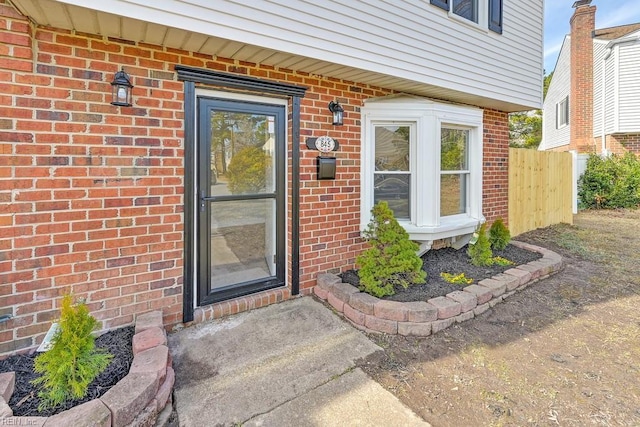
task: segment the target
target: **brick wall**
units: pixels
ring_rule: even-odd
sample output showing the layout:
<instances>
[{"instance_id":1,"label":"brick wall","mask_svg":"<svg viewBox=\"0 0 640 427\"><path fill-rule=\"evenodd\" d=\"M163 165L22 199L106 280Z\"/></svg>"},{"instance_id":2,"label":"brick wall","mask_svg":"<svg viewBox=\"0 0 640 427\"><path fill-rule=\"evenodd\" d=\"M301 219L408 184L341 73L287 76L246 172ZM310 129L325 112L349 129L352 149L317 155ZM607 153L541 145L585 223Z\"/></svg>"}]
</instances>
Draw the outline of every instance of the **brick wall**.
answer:
<instances>
[{"instance_id":1,"label":"brick wall","mask_svg":"<svg viewBox=\"0 0 640 427\"><path fill-rule=\"evenodd\" d=\"M0 325L0 355L31 347L40 342L56 313L56 300L67 291L84 298L105 329L132 323L135 314L162 308L166 326L182 321L183 215L184 156L183 149L183 84L175 80L174 63L308 86L307 96L301 101L300 241L300 287L303 294L310 292L318 272L350 269L363 246L359 234L360 186L360 107L364 98L388 95L391 91L366 85L147 44L33 26L4 1L0 0L0 145L0 313L14 316ZM505 112L485 111L485 216L490 220L507 216L508 120ZM316 181L315 151L306 149L303 139L329 134L340 142L336 180ZM216 304L199 313L198 320L229 314L289 298L290 290L284 289ZM122 65L133 78L133 107L110 106L110 80ZM328 103L337 98L345 109L344 127L332 126ZM292 142L289 131L289 157Z\"/></svg>"},{"instance_id":2,"label":"brick wall","mask_svg":"<svg viewBox=\"0 0 640 427\"><path fill-rule=\"evenodd\" d=\"M570 133L570 139L569 150L577 150L581 152L588 152L593 150L593 48L592 32L595 28L595 19L596 7L587 5L577 7L570 21L571 29L571 41L570 60L571 80L569 105L570 115L569 119Z\"/></svg>"},{"instance_id":3,"label":"brick wall","mask_svg":"<svg viewBox=\"0 0 640 427\"><path fill-rule=\"evenodd\" d=\"M43 28L36 29L5 2L0 2L0 110L0 313L13 316L11 320L0 324L0 354L30 347L40 342L55 315L57 298L68 291L85 298L91 311L106 329L132 323L136 313L162 309L167 324L181 320L183 204L182 84L176 81L167 61L204 64L204 60L151 46ZM129 108L110 106L111 78L122 64L133 77L135 105Z\"/></svg>"},{"instance_id":4,"label":"brick wall","mask_svg":"<svg viewBox=\"0 0 640 427\"><path fill-rule=\"evenodd\" d=\"M606 141L607 149L612 152L621 155L627 152L631 152L637 155L640 155L640 136L639 132L634 134L624 134L606 135Z\"/></svg>"},{"instance_id":5,"label":"brick wall","mask_svg":"<svg viewBox=\"0 0 640 427\"><path fill-rule=\"evenodd\" d=\"M484 113L483 120L484 136L483 151L483 166L484 170L483 185L483 213L489 225L496 219L501 218L508 225L508 197L509 185L508 178L509 156L509 141L508 114L500 111L486 109Z\"/></svg>"}]
</instances>

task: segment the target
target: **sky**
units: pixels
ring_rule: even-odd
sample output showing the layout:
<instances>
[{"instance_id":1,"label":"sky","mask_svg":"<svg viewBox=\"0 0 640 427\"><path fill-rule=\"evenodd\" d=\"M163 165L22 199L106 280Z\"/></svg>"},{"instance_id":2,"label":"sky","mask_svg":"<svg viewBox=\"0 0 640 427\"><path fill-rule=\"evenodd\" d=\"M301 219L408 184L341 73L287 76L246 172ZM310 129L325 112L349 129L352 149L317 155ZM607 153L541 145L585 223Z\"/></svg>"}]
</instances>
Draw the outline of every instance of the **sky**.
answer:
<instances>
[{"instance_id":1,"label":"sky","mask_svg":"<svg viewBox=\"0 0 640 427\"><path fill-rule=\"evenodd\" d=\"M549 74L555 67L556 61L565 36L570 32L569 22L574 10L572 6L576 0L545 0L544 25L544 64L545 74ZM591 5L596 5L596 29L616 26L640 22L640 0L592 0Z\"/></svg>"}]
</instances>

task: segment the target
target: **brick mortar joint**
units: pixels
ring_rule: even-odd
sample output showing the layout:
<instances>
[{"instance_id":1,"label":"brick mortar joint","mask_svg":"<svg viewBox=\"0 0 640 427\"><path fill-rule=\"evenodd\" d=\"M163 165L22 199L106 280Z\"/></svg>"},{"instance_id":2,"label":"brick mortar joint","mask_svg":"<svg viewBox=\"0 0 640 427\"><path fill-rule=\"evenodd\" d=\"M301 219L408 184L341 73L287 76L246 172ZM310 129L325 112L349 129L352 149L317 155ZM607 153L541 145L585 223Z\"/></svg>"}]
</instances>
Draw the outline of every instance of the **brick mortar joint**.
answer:
<instances>
[{"instance_id":1,"label":"brick mortar joint","mask_svg":"<svg viewBox=\"0 0 640 427\"><path fill-rule=\"evenodd\" d=\"M17 416L19 417L11 417L13 425L29 425L34 423L30 420L31 416L27 417ZM158 392L163 384L159 382L158 388L155 392L149 401L145 402L143 409L140 413L142 413L147 406L155 399ZM166 379L169 368L172 368L172 359L169 353L166 360L165 374L165 379ZM86 404L93 402L97 400L101 401L101 398L97 398L85 403ZM151 350L165 344L159 344L147 350ZM46 419L42 423L46 424L47 420L52 417L41 417ZM72 410L74 408L64 411L58 414L59 415ZM134 337L139 334L143 332L143 330L134 335ZM117 382L113 387L117 386L121 382ZM158 408L158 414L163 408ZM2 417L0 417L0 426L2 423ZM170 395L173 391L173 385L170 393ZM134 362L135 358L139 355L134 355ZM113 417L111 420L113 426ZM169 400L165 405L168 404ZM137 325L137 318L136 323Z\"/></svg>"},{"instance_id":2,"label":"brick mortar joint","mask_svg":"<svg viewBox=\"0 0 640 427\"><path fill-rule=\"evenodd\" d=\"M507 291L503 294L498 296L491 295L490 299L482 304L483 307L491 302L495 305L500 302L504 301L505 296L510 296L534 283L558 273L563 267L563 261L561 256L555 252L538 246L516 241L511 242L516 246L528 250L542 254L542 258L532 262L546 261L549 265L539 266L531 265L531 263L524 264L535 268L535 270L526 270L529 274L529 278L511 291ZM455 320L455 323L461 323L474 317L475 315L468 318L459 318L468 313L474 313L479 305L454 315L442 319L438 318L434 320L418 322L398 321L396 323L414 323L420 325L424 325L451 320ZM360 311L352 305L351 306L350 301L343 304L363 316L370 316L383 321L393 321L386 318L376 316L374 309L374 314L368 315ZM358 324L344 314L344 309L339 313L356 327L371 332L385 332L370 329L363 324ZM317 296L322 299L328 301L329 296L335 298L332 286L327 291L326 298L322 298L314 291ZM404 307L404 303L399 302L403 307L396 308L399 311L398 316L403 312L411 308ZM353 287L353 285L342 282L337 275L329 273L324 273L335 277L339 282ZM447 296L442 296L453 304L459 304L461 303ZM382 301L388 301L371 296L377 301L372 303L374 306ZM488 278L500 282L499 274ZM491 288L478 284L477 285L491 292ZM548 272L542 271L554 266L557 267ZM359 290L352 295L363 294ZM437 310L437 307L427 303Z\"/></svg>"}]
</instances>

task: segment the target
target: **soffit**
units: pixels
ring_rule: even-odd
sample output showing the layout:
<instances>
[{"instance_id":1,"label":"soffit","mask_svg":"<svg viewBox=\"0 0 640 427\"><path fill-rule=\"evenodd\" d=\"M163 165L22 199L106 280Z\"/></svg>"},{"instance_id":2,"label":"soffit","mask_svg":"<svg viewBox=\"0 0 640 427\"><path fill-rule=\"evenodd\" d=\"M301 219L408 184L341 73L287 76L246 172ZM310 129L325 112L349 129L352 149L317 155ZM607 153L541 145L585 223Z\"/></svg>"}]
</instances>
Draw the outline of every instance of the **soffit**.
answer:
<instances>
[{"instance_id":1,"label":"soffit","mask_svg":"<svg viewBox=\"0 0 640 427\"><path fill-rule=\"evenodd\" d=\"M442 100L494 109L509 112L530 109L525 106L462 92L388 75L369 70L360 69L244 43L149 22L59 2L55 0L10 0L19 11L33 21L36 25L68 30L78 33L93 34L105 37L144 43L208 55L252 63L305 72L311 74L367 84L371 86Z\"/></svg>"}]
</instances>

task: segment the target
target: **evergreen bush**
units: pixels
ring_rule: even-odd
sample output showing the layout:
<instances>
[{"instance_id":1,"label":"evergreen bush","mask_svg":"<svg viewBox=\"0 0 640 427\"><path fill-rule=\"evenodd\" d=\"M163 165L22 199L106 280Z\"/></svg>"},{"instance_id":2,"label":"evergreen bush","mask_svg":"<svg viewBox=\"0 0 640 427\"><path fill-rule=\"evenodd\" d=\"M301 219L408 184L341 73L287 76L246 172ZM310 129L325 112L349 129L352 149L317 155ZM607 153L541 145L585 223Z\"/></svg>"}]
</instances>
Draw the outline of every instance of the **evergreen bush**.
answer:
<instances>
[{"instance_id":1,"label":"evergreen bush","mask_svg":"<svg viewBox=\"0 0 640 427\"><path fill-rule=\"evenodd\" d=\"M499 218L494 221L489 230L489 240L492 250L504 250L511 240L511 236L509 231L507 227L503 222L502 218Z\"/></svg>"},{"instance_id":2,"label":"evergreen bush","mask_svg":"<svg viewBox=\"0 0 640 427\"><path fill-rule=\"evenodd\" d=\"M472 264L476 266L489 266L493 264L493 254L491 249L491 245L487 236L486 229L486 224L482 224L476 233L478 234L477 241L473 244L469 243L467 252L471 259Z\"/></svg>"},{"instance_id":3,"label":"evergreen bush","mask_svg":"<svg viewBox=\"0 0 640 427\"><path fill-rule=\"evenodd\" d=\"M637 156L630 152L622 156L613 155L606 157L602 157L595 154L590 155L587 161L587 166L585 171L578 181L578 197L582 208L608 209L637 207L640 203L640 161Z\"/></svg>"},{"instance_id":4,"label":"evergreen bush","mask_svg":"<svg viewBox=\"0 0 640 427\"><path fill-rule=\"evenodd\" d=\"M377 297L381 297L394 294L394 286L399 285L405 288L413 284L426 283L426 273L422 268L422 261L416 253L419 247L416 243L410 240L407 232L398 223L386 201L381 201L372 208L372 218L364 234L370 247L358 256L356 262L360 267L359 271L360 285L361 290Z\"/></svg>"},{"instance_id":5,"label":"evergreen bush","mask_svg":"<svg viewBox=\"0 0 640 427\"><path fill-rule=\"evenodd\" d=\"M94 338L91 332L98 327L98 321L90 315L88 309L84 303L72 304L71 294L63 297L58 330L53 339L53 344L51 349L37 356L34 365L35 372L43 374L32 383L43 386L38 394L41 400L40 410L59 405L64 402L73 399L81 399L86 395L88 386L100 372L105 370L113 356L95 348Z\"/></svg>"},{"instance_id":6,"label":"evergreen bush","mask_svg":"<svg viewBox=\"0 0 640 427\"><path fill-rule=\"evenodd\" d=\"M267 167L269 163L270 159L263 148L255 146L249 146L243 148L233 156L227 168L228 184L229 189L232 194L250 193L254 193L264 189L266 185Z\"/></svg>"}]
</instances>

